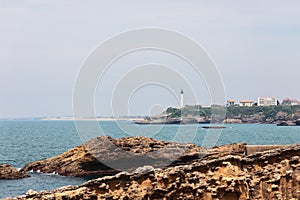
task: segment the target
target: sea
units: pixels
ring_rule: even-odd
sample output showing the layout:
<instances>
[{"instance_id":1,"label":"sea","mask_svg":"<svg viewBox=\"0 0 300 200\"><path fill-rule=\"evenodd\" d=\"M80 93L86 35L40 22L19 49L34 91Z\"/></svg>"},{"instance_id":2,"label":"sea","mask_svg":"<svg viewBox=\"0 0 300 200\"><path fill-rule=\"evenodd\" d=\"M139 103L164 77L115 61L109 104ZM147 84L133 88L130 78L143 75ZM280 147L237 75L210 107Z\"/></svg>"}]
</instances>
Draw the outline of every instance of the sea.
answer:
<instances>
[{"instance_id":1,"label":"sea","mask_svg":"<svg viewBox=\"0 0 300 200\"><path fill-rule=\"evenodd\" d=\"M228 144L245 142L250 145L277 144L291 144L300 143L300 127L279 127L273 124L225 124L223 129L204 129L202 124L196 125L138 125L134 124L130 121L106 121L94 122L86 121L76 122L72 121L22 120L2 120L0 123L0 164L5 163L10 164L19 169L23 167L26 163L51 157L62 153L73 147L77 146L90 139L102 135L107 135L116 138L135 136L139 135L167 141L173 141L185 143L193 143L208 147ZM24 195L29 189L33 189L34 191L49 190L69 185L78 185L90 179L89 178L77 177L63 177L55 174L31 173L29 178L17 180L0 180L0 198L11 197L19 195Z\"/></svg>"}]
</instances>

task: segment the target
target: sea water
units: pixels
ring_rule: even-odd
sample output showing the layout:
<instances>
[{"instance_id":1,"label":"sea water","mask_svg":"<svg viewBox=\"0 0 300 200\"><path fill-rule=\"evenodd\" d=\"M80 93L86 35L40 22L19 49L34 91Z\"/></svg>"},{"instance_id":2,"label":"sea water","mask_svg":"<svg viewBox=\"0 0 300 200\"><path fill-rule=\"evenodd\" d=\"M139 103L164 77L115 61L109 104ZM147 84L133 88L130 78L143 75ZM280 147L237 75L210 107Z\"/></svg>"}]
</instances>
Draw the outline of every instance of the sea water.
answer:
<instances>
[{"instance_id":1,"label":"sea water","mask_svg":"<svg viewBox=\"0 0 300 200\"><path fill-rule=\"evenodd\" d=\"M0 163L7 163L21 169L26 163L51 157L62 153L73 147L80 145L85 141L99 135L108 135L114 138L142 135L162 140L191 143L199 145L210 146L245 142L252 145L273 144L291 144L300 143L300 127L280 127L270 124L226 124L224 129L209 130L201 128L204 125L136 125L129 121L124 121L114 122L110 121L98 122L99 130L95 130L90 126L90 122L80 122L78 131L73 121L51 121L35 120L31 121L27 120L20 121L16 120L5 120L0 122ZM0 198L25 194L30 188L36 191L49 190L68 185L78 185L88 180L88 178L76 177L64 177L53 174L30 173L31 177L18 180L0 180ZM82 129L85 124L86 128Z\"/></svg>"}]
</instances>

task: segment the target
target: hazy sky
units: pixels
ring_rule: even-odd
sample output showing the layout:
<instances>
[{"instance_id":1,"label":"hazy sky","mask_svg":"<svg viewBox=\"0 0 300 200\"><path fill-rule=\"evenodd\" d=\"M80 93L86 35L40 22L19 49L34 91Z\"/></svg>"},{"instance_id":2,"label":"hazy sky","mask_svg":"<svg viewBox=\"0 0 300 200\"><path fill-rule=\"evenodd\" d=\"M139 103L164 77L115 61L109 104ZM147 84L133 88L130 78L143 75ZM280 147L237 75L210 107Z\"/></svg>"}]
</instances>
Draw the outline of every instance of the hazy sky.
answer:
<instances>
[{"instance_id":1,"label":"hazy sky","mask_svg":"<svg viewBox=\"0 0 300 200\"><path fill-rule=\"evenodd\" d=\"M280 99L287 97L292 97L300 99L299 89L300 59L300 1L292 0L283 1L275 0L234 1L230 0L222 1L208 1L194 0L180 1L176 0L154 1L137 0L133 1L98 1L32 0L0 0L0 118L35 116L51 116L72 115L72 97L73 87L82 62L97 45L113 35L128 30L145 27L158 27L176 30L194 39L205 48L218 67L223 79L227 97L235 100L248 99L256 100L260 96L275 96ZM98 115L111 115L109 99L111 90L109 81L118 80L121 76L119 68L123 66L131 66L151 62L164 62L177 67L179 71L184 64L159 52L146 52L131 55L113 66L105 84L106 91L96 93L96 106ZM161 88L150 87L135 93L129 103L130 114L147 114L150 106L163 109L169 106L177 106L178 102L174 96L168 94ZM185 101L189 104L210 104L210 99L202 80L198 82L191 76L191 82L199 89L198 102Z\"/></svg>"}]
</instances>

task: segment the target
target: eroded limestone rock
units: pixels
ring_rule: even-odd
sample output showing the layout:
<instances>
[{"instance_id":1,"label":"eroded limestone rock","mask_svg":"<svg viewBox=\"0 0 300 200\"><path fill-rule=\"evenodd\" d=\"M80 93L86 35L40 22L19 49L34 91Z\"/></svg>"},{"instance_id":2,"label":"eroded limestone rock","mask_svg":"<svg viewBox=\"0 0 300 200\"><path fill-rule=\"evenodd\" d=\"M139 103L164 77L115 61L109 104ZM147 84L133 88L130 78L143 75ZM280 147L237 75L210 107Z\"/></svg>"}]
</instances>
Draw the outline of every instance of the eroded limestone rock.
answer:
<instances>
[{"instance_id":1,"label":"eroded limestone rock","mask_svg":"<svg viewBox=\"0 0 300 200\"><path fill-rule=\"evenodd\" d=\"M255 153L248 156L244 156L240 154L226 155L222 157L206 157L196 160L190 164L174 166L163 169L153 169L148 166L133 173L123 172L113 176L109 176L89 181L79 186L71 186L49 191L18 197L13 199L201 199L205 200L220 199L227 200L266 199L270 200L285 199L300 199L300 164L299 160L300 152L300 145L292 145L263 152ZM142 173L137 176L138 172Z\"/></svg>"},{"instance_id":2,"label":"eroded limestone rock","mask_svg":"<svg viewBox=\"0 0 300 200\"><path fill-rule=\"evenodd\" d=\"M112 175L122 171L132 171L139 167L150 165L156 168L163 168L169 166L173 166L187 164L204 157L217 157L230 154L241 154L245 148L245 144L235 144L218 147L209 150L194 144L182 144L173 142L169 142L138 136L140 137L132 137L116 139L106 136L102 136L91 140L84 144L74 148L60 155L47 159L33 162L26 165L20 170L24 172L33 170L48 173L56 173L65 176L107 175Z\"/></svg>"},{"instance_id":3,"label":"eroded limestone rock","mask_svg":"<svg viewBox=\"0 0 300 200\"><path fill-rule=\"evenodd\" d=\"M1 164L0 167L0 179L19 179L29 177L29 175L27 174L25 174L19 171L11 165L7 164Z\"/></svg>"}]
</instances>

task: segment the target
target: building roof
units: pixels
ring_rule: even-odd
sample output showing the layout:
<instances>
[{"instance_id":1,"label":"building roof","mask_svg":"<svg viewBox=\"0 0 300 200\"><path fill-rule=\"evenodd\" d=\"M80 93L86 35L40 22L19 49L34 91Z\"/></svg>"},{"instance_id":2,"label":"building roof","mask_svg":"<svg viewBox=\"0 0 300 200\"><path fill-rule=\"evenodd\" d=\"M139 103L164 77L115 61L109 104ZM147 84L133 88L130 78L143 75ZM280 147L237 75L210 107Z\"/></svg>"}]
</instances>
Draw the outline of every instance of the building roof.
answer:
<instances>
[{"instance_id":1,"label":"building roof","mask_svg":"<svg viewBox=\"0 0 300 200\"><path fill-rule=\"evenodd\" d=\"M276 99L276 97L258 97L258 99Z\"/></svg>"},{"instance_id":2,"label":"building roof","mask_svg":"<svg viewBox=\"0 0 300 200\"><path fill-rule=\"evenodd\" d=\"M253 103L253 100L241 100L240 103Z\"/></svg>"},{"instance_id":3,"label":"building roof","mask_svg":"<svg viewBox=\"0 0 300 200\"><path fill-rule=\"evenodd\" d=\"M296 104L300 105L300 101L294 98L284 98L282 103L285 104Z\"/></svg>"},{"instance_id":4,"label":"building roof","mask_svg":"<svg viewBox=\"0 0 300 200\"><path fill-rule=\"evenodd\" d=\"M235 102L235 100L227 100L227 102Z\"/></svg>"},{"instance_id":5,"label":"building roof","mask_svg":"<svg viewBox=\"0 0 300 200\"><path fill-rule=\"evenodd\" d=\"M298 102L298 100L294 98L284 98L283 101L289 101L294 102Z\"/></svg>"}]
</instances>

